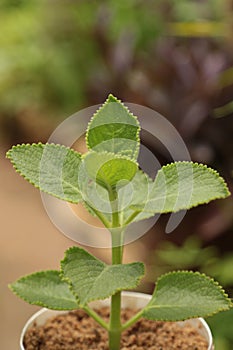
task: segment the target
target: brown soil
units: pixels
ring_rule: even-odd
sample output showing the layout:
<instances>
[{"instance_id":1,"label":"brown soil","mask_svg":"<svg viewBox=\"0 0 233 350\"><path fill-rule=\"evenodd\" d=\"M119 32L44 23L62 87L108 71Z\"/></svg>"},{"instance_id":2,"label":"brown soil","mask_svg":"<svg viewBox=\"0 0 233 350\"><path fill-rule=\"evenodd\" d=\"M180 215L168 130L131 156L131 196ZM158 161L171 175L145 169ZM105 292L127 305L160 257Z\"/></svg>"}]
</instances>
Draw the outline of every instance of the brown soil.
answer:
<instances>
[{"instance_id":1,"label":"brown soil","mask_svg":"<svg viewBox=\"0 0 233 350\"><path fill-rule=\"evenodd\" d=\"M24 345L26 350L108 350L107 336L107 332L102 328L82 310L78 310L61 315L52 318L47 321L45 325L41 326L34 325L27 332L24 339ZM156 322L142 319L122 334L121 350L131 349L132 350L179 350L207 350L208 346L206 340L191 326L180 327L177 323L169 322ZM122 322L128 319L136 312L128 309L122 310ZM109 316L109 308L103 308L97 312L107 320Z\"/></svg>"}]
</instances>

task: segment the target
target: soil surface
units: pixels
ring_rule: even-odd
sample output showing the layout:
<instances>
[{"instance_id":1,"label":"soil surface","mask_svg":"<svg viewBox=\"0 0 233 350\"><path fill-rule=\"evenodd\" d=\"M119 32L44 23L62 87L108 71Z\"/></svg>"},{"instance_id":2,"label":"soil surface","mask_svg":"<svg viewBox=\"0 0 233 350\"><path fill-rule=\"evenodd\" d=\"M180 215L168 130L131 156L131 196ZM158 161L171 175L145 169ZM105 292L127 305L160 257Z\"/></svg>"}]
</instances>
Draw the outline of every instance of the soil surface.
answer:
<instances>
[{"instance_id":1,"label":"soil surface","mask_svg":"<svg viewBox=\"0 0 233 350\"><path fill-rule=\"evenodd\" d=\"M42 326L33 325L27 332L24 339L24 345L26 350L108 350L107 331L102 328L82 310L77 310L51 318ZM142 319L122 334L121 346L121 350L131 349L132 350L190 350L207 350L208 345L205 339L198 333L196 329L189 325L184 327L179 326L176 322L156 322ZM136 311L126 309L122 311L122 321L129 319ZM97 311L106 321L109 317L109 308L105 307Z\"/></svg>"}]
</instances>

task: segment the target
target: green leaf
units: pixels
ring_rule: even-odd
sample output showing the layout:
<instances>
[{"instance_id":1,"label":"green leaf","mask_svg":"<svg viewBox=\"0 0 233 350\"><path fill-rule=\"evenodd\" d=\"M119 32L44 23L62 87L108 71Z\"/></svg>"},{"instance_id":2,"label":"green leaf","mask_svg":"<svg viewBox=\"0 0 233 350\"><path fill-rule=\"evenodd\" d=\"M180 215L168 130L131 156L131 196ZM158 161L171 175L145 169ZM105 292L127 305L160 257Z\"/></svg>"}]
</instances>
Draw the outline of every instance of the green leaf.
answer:
<instances>
[{"instance_id":1,"label":"green leaf","mask_svg":"<svg viewBox=\"0 0 233 350\"><path fill-rule=\"evenodd\" d=\"M143 312L143 316L149 319L169 321L176 321L198 317L206 317L214 314L220 311L227 310L232 306L230 299L228 299L221 287L212 279L202 274L195 272L181 271L183 272L174 272L163 275L158 279L156 287L151 300Z\"/></svg>"},{"instance_id":2,"label":"green leaf","mask_svg":"<svg viewBox=\"0 0 233 350\"><path fill-rule=\"evenodd\" d=\"M162 167L158 172L153 185L151 188L149 199L141 205L132 205L132 208L136 209L140 209L144 212L153 213L160 213L175 212L184 209L189 209L198 205L207 203L213 200L226 197L230 195L230 193L222 177L214 170L204 165L190 162L176 162Z\"/></svg>"},{"instance_id":3,"label":"green leaf","mask_svg":"<svg viewBox=\"0 0 233 350\"><path fill-rule=\"evenodd\" d=\"M60 271L45 271L39 272L23 277L19 279L15 282L10 285L11 290L18 296L27 302L31 304L42 306L50 309L59 310L70 310L77 309L79 306L75 297L70 290L69 284L62 280L60 276Z\"/></svg>"},{"instance_id":4,"label":"green leaf","mask_svg":"<svg viewBox=\"0 0 233 350\"><path fill-rule=\"evenodd\" d=\"M7 156L11 161L18 172L27 180L42 191L52 195L63 200L74 203L78 203L82 198L78 186L78 170L81 160L81 155L73 150L61 145L49 144L43 144L39 143L37 144L24 144L12 147L12 149L7 152Z\"/></svg>"},{"instance_id":5,"label":"green leaf","mask_svg":"<svg viewBox=\"0 0 233 350\"><path fill-rule=\"evenodd\" d=\"M112 153L105 153L107 152L99 153L93 151L86 154L83 158L82 163L82 167L80 167L79 181L81 187L85 182L85 178L90 179L97 183L101 186L107 189L123 185L132 180L136 172L138 167L137 163L125 157L121 157ZM90 182L88 179L88 186Z\"/></svg>"},{"instance_id":6,"label":"green leaf","mask_svg":"<svg viewBox=\"0 0 233 350\"><path fill-rule=\"evenodd\" d=\"M148 197L149 199L150 189L151 191L152 180L145 173L140 170L137 170L136 174L130 182L125 186L119 189L118 193L119 203L119 207L122 212L122 224L124 224L134 212L134 210L130 208L137 206L141 207L141 203L145 202ZM132 221L137 221L142 219L142 215L140 214Z\"/></svg>"},{"instance_id":7,"label":"green leaf","mask_svg":"<svg viewBox=\"0 0 233 350\"><path fill-rule=\"evenodd\" d=\"M92 255L85 251L83 248L73 247L67 250L64 260L61 263L61 268L65 279L70 283L72 291L76 294L81 306L83 306L93 300L104 299L118 292L118 291L131 289L136 287L144 274L144 265L138 262L124 265L108 265L97 259Z\"/></svg>"},{"instance_id":8,"label":"green leaf","mask_svg":"<svg viewBox=\"0 0 233 350\"><path fill-rule=\"evenodd\" d=\"M105 151L127 156L136 161L138 155L140 142L139 136L140 126L136 117L118 100L114 96L110 95L103 105L93 116L88 126L86 138L88 148L97 152L101 152Z\"/></svg>"},{"instance_id":9,"label":"green leaf","mask_svg":"<svg viewBox=\"0 0 233 350\"><path fill-rule=\"evenodd\" d=\"M117 184L124 185L122 187L118 186L117 187L118 198L116 202L117 204L116 206L119 213L119 217L121 225L124 226L124 223L130 216L134 211L129 207L134 203L142 203L149 194L149 189L148 182L152 181L141 170L137 170L134 177L125 186L124 181L120 180ZM108 191L97 183L90 179L86 169L81 164L79 174L79 185L85 205L90 212L93 208L98 211L107 215L108 221L111 221L112 213L113 209L111 208L111 204L109 200L109 196ZM119 172L115 172L114 176L119 176ZM93 166L93 163L90 162L90 165ZM133 170L134 164L132 168Z\"/></svg>"},{"instance_id":10,"label":"green leaf","mask_svg":"<svg viewBox=\"0 0 233 350\"><path fill-rule=\"evenodd\" d=\"M233 318L233 308L230 309L230 310L217 314L207 319L207 321L210 326L212 331L215 336L217 335L230 340L233 342L233 334L232 330Z\"/></svg>"}]
</instances>

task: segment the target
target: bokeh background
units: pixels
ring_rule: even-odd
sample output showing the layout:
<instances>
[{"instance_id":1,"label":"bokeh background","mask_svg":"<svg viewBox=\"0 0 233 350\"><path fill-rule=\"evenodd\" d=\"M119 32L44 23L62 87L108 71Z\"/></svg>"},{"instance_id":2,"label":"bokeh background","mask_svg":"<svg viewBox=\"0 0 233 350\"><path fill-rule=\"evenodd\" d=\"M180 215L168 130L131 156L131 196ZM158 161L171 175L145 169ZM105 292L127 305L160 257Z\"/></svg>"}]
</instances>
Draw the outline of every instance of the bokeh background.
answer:
<instances>
[{"instance_id":1,"label":"bokeh background","mask_svg":"<svg viewBox=\"0 0 233 350\"><path fill-rule=\"evenodd\" d=\"M145 105L161 113L175 126L188 147L192 160L208 164L220 172L232 190L233 184L233 0L121 0L117 1L51 0L0 0L0 122L1 240L0 268L1 349L18 350L20 332L26 320L37 308L21 301L8 290L6 285L20 276L37 270L58 268L58 261L63 257L63 251L74 243L65 237L52 225L43 208L39 192L18 176L5 158L5 151L13 144L39 141L46 142L52 131L67 117L85 107L103 102L110 91L124 101ZM167 236L164 231L168 217L163 215L153 229L136 242L126 247L126 261L141 260L147 264L147 274L140 291L152 292L154 278L163 272L183 268L194 269L205 272L219 280L232 297L233 293L233 201L231 197L224 201L218 201L191 210L173 233ZM214 333L217 350L231 350L233 346L233 312L229 311L208 320ZM162 165L170 162L169 155L155 142L142 133L143 143L153 151ZM110 251L103 249L89 250L108 262Z\"/></svg>"}]
</instances>

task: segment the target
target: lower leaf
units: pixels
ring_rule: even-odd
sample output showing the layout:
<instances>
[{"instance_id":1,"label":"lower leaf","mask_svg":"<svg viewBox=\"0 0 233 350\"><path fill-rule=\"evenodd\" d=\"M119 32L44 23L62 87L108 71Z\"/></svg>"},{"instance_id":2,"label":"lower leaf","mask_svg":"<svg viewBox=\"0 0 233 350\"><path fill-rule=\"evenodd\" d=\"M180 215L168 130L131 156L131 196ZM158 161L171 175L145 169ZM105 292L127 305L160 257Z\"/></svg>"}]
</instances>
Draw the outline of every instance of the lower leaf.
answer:
<instances>
[{"instance_id":1,"label":"lower leaf","mask_svg":"<svg viewBox=\"0 0 233 350\"><path fill-rule=\"evenodd\" d=\"M160 277L157 284L151 300L143 312L143 317L154 320L175 321L198 317L207 317L221 311L229 309L232 305L231 301L226 295L221 287L212 279L202 274L195 272L182 271L180 272L174 272L166 274Z\"/></svg>"},{"instance_id":2,"label":"lower leaf","mask_svg":"<svg viewBox=\"0 0 233 350\"><path fill-rule=\"evenodd\" d=\"M31 304L46 307L50 309L59 310L70 310L77 309L79 306L75 297L70 290L68 284L61 279L59 271L50 270L52 271L43 271L39 272L23 277L19 279L15 282L10 285L11 290L18 296L22 299Z\"/></svg>"},{"instance_id":3,"label":"lower leaf","mask_svg":"<svg viewBox=\"0 0 233 350\"><path fill-rule=\"evenodd\" d=\"M83 249L78 247L72 247L66 251L65 257L61 263L61 269L65 279L69 282L72 290L77 297L81 306L83 306L94 300L104 299L113 295L119 291L136 288L144 274L144 267L143 263L138 262L127 264L108 265L93 256Z\"/></svg>"}]
</instances>

